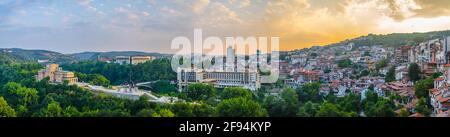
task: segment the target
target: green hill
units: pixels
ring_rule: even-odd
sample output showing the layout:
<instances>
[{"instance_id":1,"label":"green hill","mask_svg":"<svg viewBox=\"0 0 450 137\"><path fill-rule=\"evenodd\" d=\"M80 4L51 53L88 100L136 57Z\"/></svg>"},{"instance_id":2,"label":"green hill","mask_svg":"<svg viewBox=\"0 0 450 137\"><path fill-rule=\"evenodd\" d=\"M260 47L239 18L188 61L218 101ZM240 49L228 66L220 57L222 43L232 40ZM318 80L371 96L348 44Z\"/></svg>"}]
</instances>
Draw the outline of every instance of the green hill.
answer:
<instances>
[{"instance_id":1,"label":"green hill","mask_svg":"<svg viewBox=\"0 0 450 137\"><path fill-rule=\"evenodd\" d=\"M11 53L0 51L0 64L6 64L15 63L22 62L25 60L23 59L15 56L10 54Z\"/></svg>"},{"instance_id":2,"label":"green hill","mask_svg":"<svg viewBox=\"0 0 450 137\"><path fill-rule=\"evenodd\" d=\"M3 53L7 53L11 56L25 61L29 61L48 60L49 62L62 63L69 63L75 61L75 58L72 57L61 53L51 51L43 50L28 50L16 48L12 48L10 49L0 49Z\"/></svg>"},{"instance_id":3,"label":"green hill","mask_svg":"<svg viewBox=\"0 0 450 137\"><path fill-rule=\"evenodd\" d=\"M366 46L381 45L391 47L397 47L407 45L415 45L418 43L433 39L445 37L443 36L450 36L450 30L446 30L444 31L437 31L421 33L402 33L384 34L386 35L381 34L375 35L377 34L370 34L366 36L362 36L357 38L351 39L346 40L341 42L328 45L326 46L333 46L346 45L350 43L354 43L356 47L361 46Z\"/></svg>"},{"instance_id":4,"label":"green hill","mask_svg":"<svg viewBox=\"0 0 450 137\"><path fill-rule=\"evenodd\" d=\"M113 51L111 52L86 52L71 54L69 55L71 56L78 60L95 60L101 57L106 58L114 58L117 56L159 56L157 57L166 56L171 56L167 54L156 53L152 53L135 51Z\"/></svg>"}]
</instances>

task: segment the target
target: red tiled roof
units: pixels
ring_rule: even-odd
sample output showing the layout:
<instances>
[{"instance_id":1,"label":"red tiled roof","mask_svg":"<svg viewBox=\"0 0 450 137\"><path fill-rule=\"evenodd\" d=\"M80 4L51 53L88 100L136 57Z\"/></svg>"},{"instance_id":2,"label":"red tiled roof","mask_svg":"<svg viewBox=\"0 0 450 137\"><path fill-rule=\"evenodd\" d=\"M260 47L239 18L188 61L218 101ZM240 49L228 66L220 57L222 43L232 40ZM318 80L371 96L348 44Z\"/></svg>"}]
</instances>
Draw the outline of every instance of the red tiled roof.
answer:
<instances>
[{"instance_id":1,"label":"red tiled roof","mask_svg":"<svg viewBox=\"0 0 450 137\"><path fill-rule=\"evenodd\" d=\"M445 64L444 67L450 67L450 64Z\"/></svg>"},{"instance_id":2,"label":"red tiled roof","mask_svg":"<svg viewBox=\"0 0 450 137\"><path fill-rule=\"evenodd\" d=\"M397 82L392 82L391 84L398 87L403 87L404 85L404 84Z\"/></svg>"},{"instance_id":3,"label":"red tiled roof","mask_svg":"<svg viewBox=\"0 0 450 137\"><path fill-rule=\"evenodd\" d=\"M446 97L448 98L441 98L437 100L442 103L445 102L449 101L450 99L450 98ZM440 97L439 95L438 97Z\"/></svg>"},{"instance_id":4,"label":"red tiled roof","mask_svg":"<svg viewBox=\"0 0 450 137\"><path fill-rule=\"evenodd\" d=\"M389 88L396 90L401 90L402 88L392 85L388 85Z\"/></svg>"},{"instance_id":5,"label":"red tiled roof","mask_svg":"<svg viewBox=\"0 0 450 137\"><path fill-rule=\"evenodd\" d=\"M443 81L445 79L443 77L439 77L434 80L436 81Z\"/></svg>"},{"instance_id":6,"label":"red tiled roof","mask_svg":"<svg viewBox=\"0 0 450 137\"><path fill-rule=\"evenodd\" d=\"M434 88L429 90L433 95L438 95L440 93L439 90L439 89Z\"/></svg>"}]
</instances>

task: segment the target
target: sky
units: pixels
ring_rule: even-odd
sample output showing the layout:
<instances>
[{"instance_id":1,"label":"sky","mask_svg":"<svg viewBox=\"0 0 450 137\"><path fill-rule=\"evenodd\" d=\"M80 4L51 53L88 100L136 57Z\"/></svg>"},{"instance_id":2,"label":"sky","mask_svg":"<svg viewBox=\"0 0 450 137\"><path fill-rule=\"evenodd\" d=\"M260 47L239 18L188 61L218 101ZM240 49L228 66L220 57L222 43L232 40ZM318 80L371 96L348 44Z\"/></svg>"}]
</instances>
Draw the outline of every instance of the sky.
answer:
<instances>
[{"instance_id":1,"label":"sky","mask_svg":"<svg viewBox=\"0 0 450 137\"><path fill-rule=\"evenodd\" d=\"M280 37L280 50L300 49L318 45L324 45L372 33L377 34L416 32L423 32L450 29L450 0L0 0L0 48L44 49L66 53L74 53L88 51L140 51L170 53L176 52L170 48L171 41L177 36L193 37L195 28L203 29L203 37L215 36L225 39L225 37L251 36L262 37Z\"/></svg>"}]
</instances>

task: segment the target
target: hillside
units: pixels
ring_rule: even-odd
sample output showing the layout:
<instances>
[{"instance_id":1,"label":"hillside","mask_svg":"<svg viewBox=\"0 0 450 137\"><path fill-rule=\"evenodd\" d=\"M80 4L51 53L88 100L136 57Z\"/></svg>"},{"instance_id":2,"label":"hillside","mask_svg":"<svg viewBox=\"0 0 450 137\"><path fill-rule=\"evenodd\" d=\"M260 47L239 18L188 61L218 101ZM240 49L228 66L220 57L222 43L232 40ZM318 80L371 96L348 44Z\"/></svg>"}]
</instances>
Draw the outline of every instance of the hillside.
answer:
<instances>
[{"instance_id":1,"label":"hillside","mask_svg":"<svg viewBox=\"0 0 450 137\"><path fill-rule=\"evenodd\" d=\"M0 51L0 64L6 64L18 62L22 62L25 60L19 57L14 56L7 52Z\"/></svg>"},{"instance_id":2,"label":"hillside","mask_svg":"<svg viewBox=\"0 0 450 137\"><path fill-rule=\"evenodd\" d=\"M450 36L450 30L447 30L443 31L437 31L421 33L396 33L383 35L381 34L378 35L374 34L370 34L366 36L362 36L357 38L345 40L338 43L331 44L325 46L333 46L346 45L349 43L354 43L356 47L357 46L364 46L381 45L391 47L397 47L405 45L414 45L421 42L428 40L439 38L446 36Z\"/></svg>"},{"instance_id":3,"label":"hillside","mask_svg":"<svg viewBox=\"0 0 450 137\"><path fill-rule=\"evenodd\" d=\"M86 52L70 54L64 54L52 51L42 50L28 50L16 48L9 48L11 49L4 48L0 48L0 57L6 58L2 60L8 60L12 62L19 61L29 61L48 60L49 62L62 63L71 63L76 61L91 60L95 60L100 57L109 58L113 58L117 56L148 56L169 57L169 54L152 53L133 51L124 51L102 52Z\"/></svg>"},{"instance_id":4,"label":"hillside","mask_svg":"<svg viewBox=\"0 0 450 137\"><path fill-rule=\"evenodd\" d=\"M71 56L78 60L94 60L98 58L113 58L117 56L171 56L167 54L153 53L151 53L135 51L113 51L111 52L86 52L71 54L69 55Z\"/></svg>"},{"instance_id":5,"label":"hillside","mask_svg":"<svg viewBox=\"0 0 450 137\"><path fill-rule=\"evenodd\" d=\"M61 53L51 51L43 50L28 50L16 48L11 48L13 49L0 49L3 53L6 53L15 58L17 58L26 61L32 61L45 60L49 60L49 62L64 63L69 63L75 61L75 60L73 57L65 55Z\"/></svg>"}]
</instances>

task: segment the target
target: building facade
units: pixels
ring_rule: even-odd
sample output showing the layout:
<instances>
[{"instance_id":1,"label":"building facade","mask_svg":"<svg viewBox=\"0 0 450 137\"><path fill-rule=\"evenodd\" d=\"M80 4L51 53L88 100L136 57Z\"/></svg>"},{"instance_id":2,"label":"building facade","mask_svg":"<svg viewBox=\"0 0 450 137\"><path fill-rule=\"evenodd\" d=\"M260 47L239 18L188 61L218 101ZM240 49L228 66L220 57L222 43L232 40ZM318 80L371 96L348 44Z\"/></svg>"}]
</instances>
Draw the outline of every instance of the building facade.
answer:
<instances>
[{"instance_id":1,"label":"building facade","mask_svg":"<svg viewBox=\"0 0 450 137\"><path fill-rule=\"evenodd\" d=\"M36 77L37 80L39 81L43 79L48 77L50 83L61 84L67 81L69 85L72 85L77 83L78 81L78 79L73 72L65 71L60 68L58 64L48 64L46 68L39 71Z\"/></svg>"},{"instance_id":2,"label":"building facade","mask_svg":"<svg viewBox=\"0 0 450 137\"><path fill-rule=\"evenodd\" d=\"M207 71L199 69L198 70L192 69L179 69L177 74L178 84L179 91L185 91L187 86L194 83L203 83L212 85L217 88L236 87L240 87L254 91L258 90L261 87L260 76L258 72L238 72L216 71Z\"/></svg>"},{"instance_id":3,"label":"building facade","mask_svg":"<svg viewBox=\"0 0 450 137\"><path fill-rule=\"evenodd\" d=\"M131 57L131 64L136 65L136 64L145 63L145 62L153 60L153 57L151 56L135 56Z\"/></svg>"},{"instance_id":4,"label":"building facade","mask_svg":"<svg viewBox=\"0 0 450 137\"><path fill-rule=\"evenodd\" d=\"M115 61L114 62L122 65L125 64L130 64L131 60L130 61L130 57L126 56L117 56L116 58L115 56Z\"/></svg>"},{"instance_id":5,"label":"building facade","mask_svg":"<svg viewBox=\"0 0 450 137\"><path fill-rule=\"evenodd\" d=\"M196 68L192 64L190 68L178 68L177 73L178 87L180 92L185 91L187 86L194 83L203 83L212 85L217 88L236 87L240 87L254 91L258 90L261 86L261 78L258 70L254 70L250 69L248 65L244 62L238 62L236 54L233 48L229 47L227 50L227 54L224 58L224 60L222 68L207 69L201 68ZM255 60L253 61L249 61L254 63L262 60ZM243 67L241 68L237 66Z\"/></svg>"},{"instance_id":6,"label":"building facade","mask_svg":"<svg viewBox=\"0 0 450 137\"><path fill-rule=\"evenodd\" d=\"M154 59L154 57L150 56L130 56L132 57L126 56L117 56L115 59L115 63L122 64L120 65L126 64L130 64L130 63L134 65L147 62L148 61L150 61Z\"/></svg>"}]
</instances>

